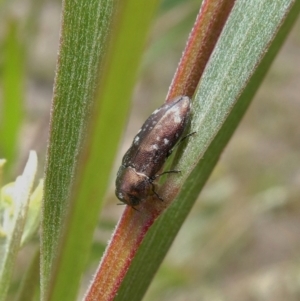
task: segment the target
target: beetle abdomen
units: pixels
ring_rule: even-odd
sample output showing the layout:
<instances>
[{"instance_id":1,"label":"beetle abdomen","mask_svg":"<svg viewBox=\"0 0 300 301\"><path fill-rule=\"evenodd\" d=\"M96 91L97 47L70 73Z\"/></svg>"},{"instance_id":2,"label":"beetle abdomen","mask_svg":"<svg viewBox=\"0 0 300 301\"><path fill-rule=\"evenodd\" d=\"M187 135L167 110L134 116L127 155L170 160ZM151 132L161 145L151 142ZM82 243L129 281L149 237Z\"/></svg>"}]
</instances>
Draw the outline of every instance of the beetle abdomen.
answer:
<instances>
[{"instance_id":1,"label":"beetle abdomen","mask_svg":"<svg viewBox=\"0 0 300 301\"><path fill-rule=\"evenodd\" d=\"M190 99L184 95L176 98L170 103L165 104L153 112L143 125L141 129L135 137L131 146L123 158L123 165L134 167L137 172L141 172L151 177L155 175L160 170L166 159L170 151L178 141L182 135L189 117L190 109Z\"/></svg>"}]
</instances>

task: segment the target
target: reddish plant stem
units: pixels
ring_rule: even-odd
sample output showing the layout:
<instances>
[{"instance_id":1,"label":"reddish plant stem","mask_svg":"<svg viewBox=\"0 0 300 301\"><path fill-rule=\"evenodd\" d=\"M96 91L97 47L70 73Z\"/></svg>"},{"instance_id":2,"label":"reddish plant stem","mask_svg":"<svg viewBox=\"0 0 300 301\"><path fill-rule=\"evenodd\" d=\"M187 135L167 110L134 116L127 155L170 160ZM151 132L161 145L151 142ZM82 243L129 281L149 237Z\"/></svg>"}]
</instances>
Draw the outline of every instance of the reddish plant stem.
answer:
<instances>
[{"instance_id":1,"label":"reddish plant stem","mask_svg":"<svg viewBox=\"0 0 300 301\"><path fill-rule=\"evenodd\" d=\"M84 301L97 301L95 300L108 301L113 300L124 278L132 260L136 254L137 250L149 228L151 226L158 215L158 210L153 210L145 203L139 206L140 211L136 211L127 205L121 219L115 230L111 241L104 255L94 278L86 296Z\"/></svg>"},{"instance_id":2,"label":"reddish plant stem","mask_svg":"<svg viewBox=\"0 0 300 301\"><path fill-rule=\"evenodd\" d=\"M164 193L160 194L166 201L162 203L156 199L152 198L142 203L136 211L129 207L126 208L101 261L95 276L85 298L85 301L110 301L114 299L134 257L139 247L149 228L177 194L179 188L173 186L172 189L166 189ZM233 0L205 0L203 3L189 38L184 52L169 90L166 102L179 95L185 95L192 97L194 93L205 67L235 1Z\"/></svg>"},{"instance_id":3,"label":"reddish plant stem","mask_svg":"<svg viewBox=\"0 0 300 301\"><path fill-rule=\"evenodd\" d=\"M166 100L166 103L179 95L185 95L191 98L194 94L200 79L211 54L214 48L230 12L234 4L235 0L204 0L191 33L177 69L171 84Z\"/></svg>"}]
</instances>

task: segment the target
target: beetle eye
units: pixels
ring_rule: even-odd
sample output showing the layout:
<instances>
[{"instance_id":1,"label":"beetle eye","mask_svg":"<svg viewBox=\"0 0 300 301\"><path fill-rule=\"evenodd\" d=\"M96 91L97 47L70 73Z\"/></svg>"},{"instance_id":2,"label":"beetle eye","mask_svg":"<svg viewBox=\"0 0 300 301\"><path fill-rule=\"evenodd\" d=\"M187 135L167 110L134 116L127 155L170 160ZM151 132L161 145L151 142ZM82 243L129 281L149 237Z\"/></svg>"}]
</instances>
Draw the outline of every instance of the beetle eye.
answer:
<instances>
[{"instance_id":1,"label":"beetle eye","mask_svg":"<svg viewBox=\"0 0 300 301\"><path fill-rule=\"evenodd\" d=\"M140 201L140 199L136 197L131 195L130 198L131 203L130 206L135 206L139 205Z\"/></svg>"},{"instance_id":2,"label":"beetle eye","mask_svg":"<svg viewBox=\"0 0 300 301\"><path fill-rule=\"evenodd\" d=\"M117 193L116 191L116 194L119 200L122 200L120 201L124 202L124 196L121 192Z\"/></svg>"}]
</instances>

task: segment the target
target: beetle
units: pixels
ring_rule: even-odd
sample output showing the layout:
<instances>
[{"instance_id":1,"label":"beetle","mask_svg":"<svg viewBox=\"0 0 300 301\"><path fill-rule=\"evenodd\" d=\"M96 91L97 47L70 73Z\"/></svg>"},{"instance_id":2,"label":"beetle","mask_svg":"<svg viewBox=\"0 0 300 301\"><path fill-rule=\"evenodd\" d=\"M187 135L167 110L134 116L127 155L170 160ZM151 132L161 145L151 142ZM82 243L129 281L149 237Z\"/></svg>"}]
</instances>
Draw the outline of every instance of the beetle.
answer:
<instances>
[{"instance_id":1,"label":"beetle","mask_svg":"<svg viewBox=\"0 0 300 301\"><path fill-rule=\"evenodd\" d=\"M149 196L155 194L159 200L164 200L156 193L154 181L163 174L170 173L175 173L180 172L174 170L158 174L165 162L172 152L173 148L179 141L189 121L191 101L189 97L185 96L178 96L171 101L163 105L152 113L143 125L133 140L132 144L122 159L122 163L118 171L116 181L116 188L115 192L118 199L124 203L134 208Z\"/></svg>"}]
</instances>

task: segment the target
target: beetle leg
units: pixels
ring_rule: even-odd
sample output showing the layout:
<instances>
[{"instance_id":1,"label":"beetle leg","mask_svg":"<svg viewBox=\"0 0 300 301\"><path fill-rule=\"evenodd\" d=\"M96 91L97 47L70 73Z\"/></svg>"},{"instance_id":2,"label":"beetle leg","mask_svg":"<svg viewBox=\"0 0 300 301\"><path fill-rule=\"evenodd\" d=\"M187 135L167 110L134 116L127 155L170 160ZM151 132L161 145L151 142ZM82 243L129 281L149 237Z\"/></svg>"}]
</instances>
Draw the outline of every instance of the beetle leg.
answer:
<instances>
[{"instance_id":1,"label":"beetle leg","mask_svg":"<svg viewBox=\"0 0 300 301\"><path fill-rule=\"evenodd\" d=\"M141 211L137 209L133 206L127 205L130 206L132 208L136 211L140 212ZM126 205L128 204L122 203L117 203L117 205Z\"/></svg>"},{"instance_id":2,"label":"beetle leg","mask_svg":"<svg viewBox=\"0 0 300 301\"><path fill-rule=\"evenodd\" d=\"M197 132L195 131L193 132L188 134L182 138L180 140L177 145L179 144L184 140L189 137L195 134Z\"/></svg>"},{"instance_id":3,"label":"beetle leg","mask_svg":"<svg viewBox=\"0 0 300 301\"><path fill-rule=\"evenodd\" d=\"M167 158L171 155L173 151L175 147L178 147L181 143L182 142L187 138L195 134L197 132L195 131L193 132L188 134L182 138L180 140L173 148L173 149L171 149L168 151Z\"/></svg>"},{"instance_id":4,"label":"beetle leg","mask_svg":"<svg viewBox=\"0 0 300 301\"><path fill-rule=\"evenodd\" d=\"M142 212L133 206L130 207L136 211L140 212Z\"/></svg>"},{"instance_id":5,"label":"beetle leg","mask_svg":"<svg viewBox=\"0 0 300 301\"><path fill-rule=\"evenodd\" d=\"M154 193L159 200L163 201L165 200L161 198L155 191L154 189L153 191Z\"/></svg>"},{"instance_id":6,"label":"beetle leg","mask_svg":"<svg viewBox=\"0 0 300 301\"><path fill-rule=\"evenodd\" d=\"M152 182L152 190L153 192L159 200L164 201L158 194L155 190L155 186Z\"/></svg>"},{"instance_id":7,"label":"beetle leg","mask_svg":"<svg viewBox=\"0 0 300 301\"><path fill-rule=\"evenodd\" d=\"M171 171L166 171L160 174L156 175L151 179L154 180L163 175L173 173L179 173L182 171L178 170L169 170Z\"/></svg>"}]
</instances>

